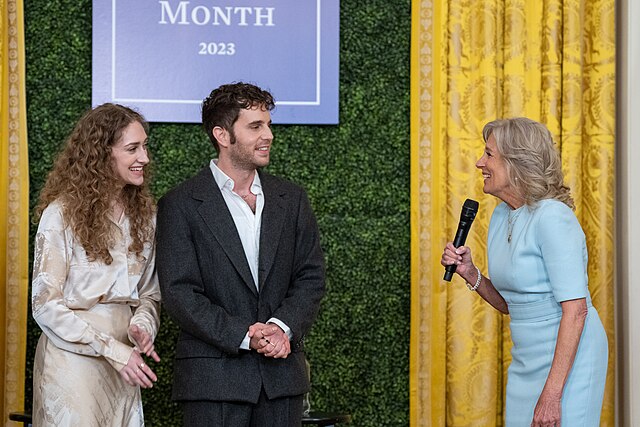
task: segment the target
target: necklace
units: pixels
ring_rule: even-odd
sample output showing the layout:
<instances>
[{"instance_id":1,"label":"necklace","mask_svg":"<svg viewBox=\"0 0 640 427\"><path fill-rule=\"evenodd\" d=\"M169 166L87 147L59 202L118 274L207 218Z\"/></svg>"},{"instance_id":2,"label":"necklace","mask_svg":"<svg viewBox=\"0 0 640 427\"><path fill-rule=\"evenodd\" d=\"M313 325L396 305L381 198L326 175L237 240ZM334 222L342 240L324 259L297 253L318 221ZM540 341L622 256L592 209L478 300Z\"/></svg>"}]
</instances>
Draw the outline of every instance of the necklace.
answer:
<instances>
[{"instance_id":1,"label":"necklace","mask_svg":"<svg viewBox=\"0 0 640 427\"><path fill-rule=\"evenodd\" d=\"M512 211L510 210L508 214L508 220L507 229L508 239L507 239L509 244L511 243L513 230L516 221L522 211L523 210L518 210L512 217Z\"/></svg>"}]
</instances>

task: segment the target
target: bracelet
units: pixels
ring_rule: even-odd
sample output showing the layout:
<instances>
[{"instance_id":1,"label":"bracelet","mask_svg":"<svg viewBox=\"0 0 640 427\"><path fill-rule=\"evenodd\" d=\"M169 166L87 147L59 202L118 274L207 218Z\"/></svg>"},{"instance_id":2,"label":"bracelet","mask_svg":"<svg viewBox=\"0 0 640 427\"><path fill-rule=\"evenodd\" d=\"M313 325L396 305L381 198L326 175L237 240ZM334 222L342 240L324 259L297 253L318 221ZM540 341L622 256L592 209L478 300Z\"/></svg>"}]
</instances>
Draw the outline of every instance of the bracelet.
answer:
<instances>
[{"instance_id":1,"label":"bracelet","mask_svg":"<svg viewBox=\"0 0 640 427\"><path fill-rule=\"evenodd\" d=\"M479 286L481 282L482 276L480 271L478 267L476 265L477 274L478 276L476 282L473 286L465 280L465 283L467 287L470 291L476 291L476 290Z\"/></svg>"}]
</instances>

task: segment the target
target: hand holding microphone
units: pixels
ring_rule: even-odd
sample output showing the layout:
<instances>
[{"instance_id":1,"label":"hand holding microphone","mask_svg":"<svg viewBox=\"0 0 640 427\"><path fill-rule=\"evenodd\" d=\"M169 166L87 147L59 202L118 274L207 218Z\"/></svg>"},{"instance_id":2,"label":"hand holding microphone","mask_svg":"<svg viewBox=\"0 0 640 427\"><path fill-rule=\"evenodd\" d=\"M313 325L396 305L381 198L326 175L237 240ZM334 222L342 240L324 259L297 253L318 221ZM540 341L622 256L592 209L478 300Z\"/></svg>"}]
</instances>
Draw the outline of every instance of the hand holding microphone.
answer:
<instances>
[{"instance_id":1,"label":"hand holding microphone","mask_svg":"<svg viewBox=\"0 0 640 427\"><path fill-rule=\"evenodd\" d=\"M456 235L453 242L453 246L456 248L460 246L464 245L472 223L475 218L480 204L476 201L471 199L466 199L463 205ZM456 271L457 265L455 264L446 265L445 270L446 270L443 279L446 281L451 281L454 272ZM443 262L444 260L444 254L443 256Z\"/></svg>"}]
</instances>

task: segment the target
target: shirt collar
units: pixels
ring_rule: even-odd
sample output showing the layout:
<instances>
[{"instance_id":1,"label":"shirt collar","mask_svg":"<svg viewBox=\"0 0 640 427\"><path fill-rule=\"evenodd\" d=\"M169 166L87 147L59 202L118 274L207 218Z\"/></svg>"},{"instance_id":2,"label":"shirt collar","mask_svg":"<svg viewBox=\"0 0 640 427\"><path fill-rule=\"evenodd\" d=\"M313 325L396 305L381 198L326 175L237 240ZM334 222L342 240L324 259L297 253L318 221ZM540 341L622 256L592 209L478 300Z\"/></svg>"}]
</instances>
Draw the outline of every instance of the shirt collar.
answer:
<instances>
[{"instance_id":1,"label":"shirt collar","mask_svg":"<svg viewBox=\"0 0 640 427\"><path fill-rule=\"evenodd\" d=\"M233 191L235 183L234 180L224 173L217 165L218 159L212 159L210 163L210 168L215 179L216 183L221 191L226 187L229 191ZM251 191L255 194L258 194L262 192L261 182L259 175L256 170L254 177L251 187Z\"/></svg>"}]
</instances>

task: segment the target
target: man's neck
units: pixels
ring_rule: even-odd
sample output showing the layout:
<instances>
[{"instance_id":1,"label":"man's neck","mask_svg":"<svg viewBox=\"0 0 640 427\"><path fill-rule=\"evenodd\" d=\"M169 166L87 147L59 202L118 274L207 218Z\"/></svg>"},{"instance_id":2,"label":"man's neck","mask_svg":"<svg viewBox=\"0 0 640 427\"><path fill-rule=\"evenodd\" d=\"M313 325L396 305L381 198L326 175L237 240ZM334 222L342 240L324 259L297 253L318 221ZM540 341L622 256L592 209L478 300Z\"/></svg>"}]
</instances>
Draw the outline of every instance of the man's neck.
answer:
<instances>
[{"instance_id":1,"label":"man's neck","mask_svg":"<svg viewBox=\"0 0 640 427\"><path fill-rule=\"evenodd\" d=\"M248 170L240 170L236 168L229 162L222 159L218 159L217 166L218 168L234 181L234 191L237 193L241 192L245 193L249 192L251 186L254 180L256 169Z\"/></svg>"}]
</instances>

